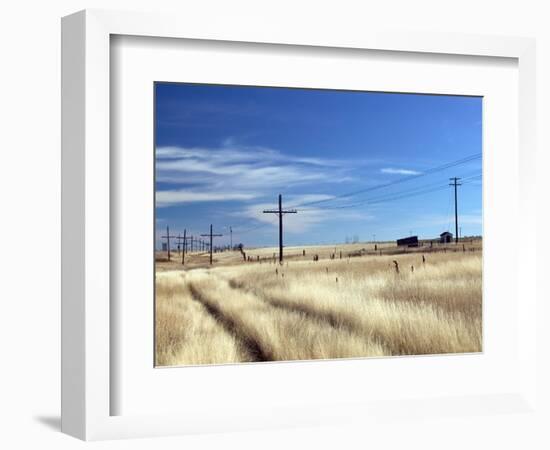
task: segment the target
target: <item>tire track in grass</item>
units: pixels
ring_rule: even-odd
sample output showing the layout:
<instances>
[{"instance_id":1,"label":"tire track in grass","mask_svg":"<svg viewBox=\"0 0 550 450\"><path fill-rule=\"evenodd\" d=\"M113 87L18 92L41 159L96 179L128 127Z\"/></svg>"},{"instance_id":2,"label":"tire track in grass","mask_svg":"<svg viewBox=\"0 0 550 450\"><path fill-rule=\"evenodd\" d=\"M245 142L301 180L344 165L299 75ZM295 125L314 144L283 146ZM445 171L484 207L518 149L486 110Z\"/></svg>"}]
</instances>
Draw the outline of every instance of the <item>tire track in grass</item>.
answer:
<instances>
[{"instance_id":1,"label":"tire track in grass","mask_svg":"<svg viewBox=\"0 0 550 450\"><path fill-rule=\"evenodd\" d=\"M233 279L229 281L229 286L233 289L251 293L259 299L272 306L280 309L300 313L312 319L326 323L336 329L339 329L363 336L368 339L371 339L387 350L388 355L413 355L434 354L457 353L451 350L444 351L424 352L420 350L410 351L407 343L400 339L394 339L382 332L375 326L367 327L362 325L352 317L344 317L337 311L323 311L305 304L296 303L278 299L270 295L264 294L253 288L251 288Z\"/></svg>"},{"instance_id":2,"label":"tire track in grass","mask_svg":"<svg viewBox=\"0 0 550 450\"><path fill-rule=\"evenodd\" d=\"M262 293L247 287L242 283L240 283L235 280L229 280L229 286L233 289L251 293L263 301L276 308L277 308L302 314L310 318L327 324L336 329L346 329L347 331L354 332L356 331L356 327L331 312L323 312L316 310L314 310L306 305L295 303L290 303Z\"/></svg>"},{"instance_id":3,"label":"tire track in grass","mask_svg":"<svg viewBox=\"0 0 550 450\"><path fill-rule=\"evenodd\" d=\"M302 314L311 319L325 323L336 329L343 329L352 332L357 332L354 326L346 321L329 312L314 311L306 305L298 304L292 304L267 295L254 292L256 296L273 307Z\"/></svg>"},{"instance_id":4,"label":"tire track in grass","mask_svg":"<svg viewBox=\"0 0 550 450\"><path fill-rule=\"evenodd\" d=\"M299 313L313 320L325 323L338 330L344 330L351 333L365 335L365 330L354 322L340 316L338 312L322 311L297 303L290 303L259 292L233 279L227 281L231 288L240 291L248 292L254 294L257 298L274 307L283 310ZM375 341L388 350L389 354L401 354L396 351L395 344L387 339L384 335L371 329L367 337Z\"/></svg>"},{"instance_id":5,"label":"tire track in grass","mask_svg":"<svg viewBox=\"0 0 550 450\"><path fill-rule=\"evenodd\" d=\"M236 322L229 316L224 314L218 306L211 302L190 282L189 287L192 298L203 306L210 315L229 333L234 336L237 341L241 343L242 347L248 354L253 362L273 361L259 343L242 330L238 323Z\"/></svg>"}]
</instances>

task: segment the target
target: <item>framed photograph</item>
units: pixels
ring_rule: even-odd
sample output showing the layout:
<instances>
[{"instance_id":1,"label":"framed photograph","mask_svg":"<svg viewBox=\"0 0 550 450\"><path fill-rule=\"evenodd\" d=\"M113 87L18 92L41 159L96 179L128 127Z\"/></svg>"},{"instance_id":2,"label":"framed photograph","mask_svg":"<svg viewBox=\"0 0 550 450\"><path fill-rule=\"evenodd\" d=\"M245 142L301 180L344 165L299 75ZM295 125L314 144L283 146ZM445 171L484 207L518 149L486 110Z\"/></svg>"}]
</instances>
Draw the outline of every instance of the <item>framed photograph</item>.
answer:
<instances>
[{"instance_id":1,"label":"framed photograph","mask_svg":"<svg viewBox=\"0 0 550 450\"><path fill-rule=\"evenodd\" d=\"M314 34L292 29L281 31L259 24L207 27L188 18L151 14L86 11L63 18L63 167L62 431L86 440L376 421L401 421L407 417L457 415L461 417L496 414L504 409L519 414L533 413L536 394L536 295L533 269L535 208L530 179L534 172L534 41L524 38L387 32L378 30Z\"/></svg>"}]
</instances>

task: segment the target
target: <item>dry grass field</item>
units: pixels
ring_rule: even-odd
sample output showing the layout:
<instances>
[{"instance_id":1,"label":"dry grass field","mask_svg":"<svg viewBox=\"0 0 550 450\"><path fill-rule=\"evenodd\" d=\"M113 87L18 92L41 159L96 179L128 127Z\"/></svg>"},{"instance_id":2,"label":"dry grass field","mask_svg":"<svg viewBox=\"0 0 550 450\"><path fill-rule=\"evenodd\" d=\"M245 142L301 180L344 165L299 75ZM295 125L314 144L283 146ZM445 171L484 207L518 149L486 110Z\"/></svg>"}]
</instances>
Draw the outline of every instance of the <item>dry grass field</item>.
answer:
<instances>
[{"instance_id":1,"label":"dry grass field","mask_svg":"<svg viewBox=\"0 0 550 450\"><path fill-rule=\"evenodd\" d=\"M482 274L481 241L470 243L463 252L462 244L448 246L447 251L430 252L430 248L399 250L390 244L382 245L389 254L380 254L364 244L316 247L285 248L285 262L282 266L272 261L273 249L253 249L247 252L252 262L245 262L240 252L226 252L215 254L214 266L208 267L206 254L188 254L184 271L176 253L171 262L163 261L162 255L158 255L156 282L156 364L160 366L291 360L298 360L478 352L482 350ZM319 254L320 261L312 261L312 254ZM399 265L399 272L395 271L394 259Z\"/></svg>"}]
</instances>

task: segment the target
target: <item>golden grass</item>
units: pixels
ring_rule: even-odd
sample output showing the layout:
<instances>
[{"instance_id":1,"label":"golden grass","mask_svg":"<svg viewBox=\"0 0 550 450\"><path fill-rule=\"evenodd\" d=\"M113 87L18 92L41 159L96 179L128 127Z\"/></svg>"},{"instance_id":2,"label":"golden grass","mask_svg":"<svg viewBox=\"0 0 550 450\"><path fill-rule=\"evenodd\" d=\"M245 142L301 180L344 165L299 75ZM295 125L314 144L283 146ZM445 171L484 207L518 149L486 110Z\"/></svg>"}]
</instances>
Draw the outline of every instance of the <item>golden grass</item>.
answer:
<instances>
[{"instance_id":1,"label":"golden grass","mask_svg":"<svg viewBox=\"0 0 550 450\"><path fill-rule=\"evenodd\" d=\"M478 252L428 254L425 265L418 253L389 256L366 256L357 258L318 261L293 261L284 265L253 263L187 271L174 271L157 273L156 313L157 365L177 365L275 360L292 360L446 353L480 352L482 342L482 310L481 257ZM392 262L395 258L400 264L400 274L395 273Z\"/></svg>"},{"instance_id":2,"label":"golden grass","mask_svg":"<svg viewBox=\"0 0 550 450\"><path fill-rule=\"evenodd\" d=\"M364 356L380 356L384 354L380 344L365 336L359 336L341 327L332 327L320 320L304 313L274 306L262 300L252 293L231 288L226 280L214 278L208 272L194 275L191 285L195 298L217 311L236 329L240 331L240 338L246 342L253 343L251 352L261 360L278 360L313 359Z\"/></svg>"},{"instance_id":3,"label":"golden grass","mask_svg":"<svg viewBox=\"0 0 550 450\"><path fill-rule=\"evenodd\" d=\"M157 274L156 299L156 322L155 326L156 338L156 349L155 356L157 365L200 364L213 364L243 362L249 361L247 354L231 333L226 332L220 324L199 303L192 301L187 287L181 274L172 272L163 274Z\"/></svg>"}]
</instances>

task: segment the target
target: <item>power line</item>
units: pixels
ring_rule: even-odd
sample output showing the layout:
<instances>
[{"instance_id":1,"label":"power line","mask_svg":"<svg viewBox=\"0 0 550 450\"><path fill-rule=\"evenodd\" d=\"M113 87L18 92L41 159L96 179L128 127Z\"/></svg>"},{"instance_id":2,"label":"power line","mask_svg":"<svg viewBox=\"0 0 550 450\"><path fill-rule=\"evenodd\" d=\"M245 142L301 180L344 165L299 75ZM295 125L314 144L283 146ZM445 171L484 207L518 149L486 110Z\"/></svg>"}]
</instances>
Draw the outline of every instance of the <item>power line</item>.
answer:
<instances>
[{"instance_id":1,"label":"power line","mask_svg":"<svg viewBox=\"0 0 550 450\"><path fill-rule=\"evenodd\" d=\"M353 208L367 204L375 204L402 199L438 191L445 190L449 187L447 183L432 183L430 184L410 189L400 192L390 193L377 197L362 200L362 201L351 204L342 205L326 206L323 207L324 210L331 210ZM481 174L465 178L462 180L469 180L481 177ZM315 211L318 209L315 208L301 210L304 211Z\"/></svg>"},{"instance_id":2,"label":"power line","mask_svg":"<svg viewBox=\"0 0 550 450\"><path fill-rule=\"evenodd\" d=\"M296 208L330 202L340 199L354 196L363 193L369 192L398 184L419 178L481 158L481 153L478 153L444 164L428 169L421 173L404 177L394 181L347 193L342 194L326 199L302 203L291 208ZM388 194L384 197L372 199L367 199L363 201L349 205L339 205L327 206L322 209L343 209L369 204L380 203L386 201L392 201L417 195L421 195L438 190L440 188L429 190L421 190L417 187L402 193L394 193ZM242 235L273 224L267 223L261 223L242 230L230 228L231 240L233 234Z\"/></svg>"},{"instance_id":3,"label":"power line","mask_svg":"<svg viewBox=\"0 0 550 450\"><path fill-rule=\"evenodd\" d=\"M234 231L232 232L237 235L241 235L246 234L250 232L264 227L274 225L271 223L263 222L252 227L239 231L240 230Z\"/></svg>"},{"instance_id":4,"label":"power line","mask_svg":"<svg viewBox=\"0 0 550 450\"><path fill-rule=\"evenodd\" d=\"M427 194L448 189L448 182L440 183L432 183L403 191L385 194L381 196L367 199L351 204L344 205L324 206L323 210L331 210L352 208L368 204L378 204ZM237 235L244 235L248 233L268 226L272 226L272 223L261 223L242 230L233 230L233 233ZM482 174L471 175L465 174L462 179L463 186L469 184L476 179L481 178ZM310 208L301 210L305 212L310 211L316 211L320 208Z\"/></svg>"},{"instance_id":5,"label":"power line","mask_svg":"<svg viewBox=\"0 0 550 450\"><path fill-rule=\"evenodd\" d=\"M401 194L399 195L382 197L369 202L364 203L375 204L383 203L387 201L393 201L413 197L417 195L423 195L429 193L445 190L449 187L446 185L442 185L430 189L426 189L406 194ZM476 177L477 178L481 176ZM462 183L465 184L467 183Z\"/></svg>"},{"instance_id":6,"label":"power line","mask_svg":"<svg viewBox=\"0 0 550 450\"><path fill-rule=\"evenodd\" d=\"M441 187L446 187L446 185L437 184L431 184L399 192L389 193L381 196L370 198L364 199L360 201L350 204L338 205L331 205L323 207L323 209L342 209L353 208L367 204L381 203L387 200L391 200L395 198L405 198L409 196L413 196L418 193L431 192L432 190L436 190ZM316 207L311 209L307 209L310 211L315 211Z\"/></svg>"},{"instance_id":7,"label":"power line","mask_svg":"<svg viewBox=\"0 0 550 450\"><path fill-rule=\"evenodd\" d=\"M448 183L443 184L439 182L435 182L401 191L386 194L377 197L365 199L352 204L342 205L325 206L321 209L333 210L352 208L368 204L378 204L423 195L448 189ZM230 227L230 234L243 235L248 233L268 226L272 226L274 224L264 222L241 230ZM482 177L481 173L470 172L463 175L461 179L462 185L470 184L477 179ZM282 215L289 213L296 213L293 211L284 211L281 204L281 210L280 223L282 220ZM265 210L264 213L273 213L279 215L279 209L273 210ZM321 208L308 208L301 211L315 211ZM282 252L281 246L282 244L282 239L280 239L280 261ZM210 234L202 234L201 236L210 237ZM212 246L210 246L210 253L212 253ZM222 236L213 234L213 237ZM281 222L279 227L281 232Z\"/></svg>"},{"instance_id":8,"label":"power line","mask_svg":"<svg viewBox=\"0 0 550 450\"><path fill-rule=\"evenodd\" d=\"M473 161L482 157L481 153L477 153L463 158L428 169L421 173L407 176L390 182L377 185L343 194L337 195L327 199L318 200L304 203L292 206L295 208L328 202L343 198L351 197L361 193L369 192L387 187L422 177L438 172L460 165Z\"/></svg>"}]
</instances>

